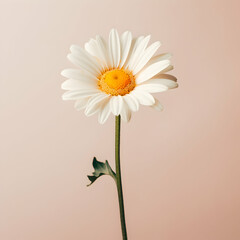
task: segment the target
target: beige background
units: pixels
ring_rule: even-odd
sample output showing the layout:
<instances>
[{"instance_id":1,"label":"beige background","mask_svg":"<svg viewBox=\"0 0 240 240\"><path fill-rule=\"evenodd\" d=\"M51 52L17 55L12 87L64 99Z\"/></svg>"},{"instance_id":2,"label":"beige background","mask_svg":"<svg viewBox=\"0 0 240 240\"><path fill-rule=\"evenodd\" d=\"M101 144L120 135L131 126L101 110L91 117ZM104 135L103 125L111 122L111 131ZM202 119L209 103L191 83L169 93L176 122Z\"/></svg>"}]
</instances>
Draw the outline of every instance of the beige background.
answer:
<instances>
[{"instance_id":1,"label":"beige background","mask_svg":"<svg viewBox=\"0 0 240 240\"><path fill-rule=\"evenodd\" d=\"M81 112L76 112L73 108L73 102L65 102L61 100L62 91L60 85L64 78L60 76L60 70L72 66L66 59L69 47L73 42L82 45L91 37L100 34L106 36L111 28L116 27L120 32L131 30L135 36L141 34L152 34L152 41L161 40L162 46L159 52L172 51L175 68L173 73L179 78L180 88L157 95L166 108L161 114L143 106L129 124L123 124L122 133L122 161L124 190L129 240L240 240L240 234L240 148L240 121L239 94L240 80L239 55L240 51L239 10L240 5L238 0L147 0L143 1L81 0L56 1L52 0L1 0L0 5L0 66L1 138L0 149L0 240L92 240L96 239L111 240L121 240L117 195L113 181L108 177L103 177L90 188L85 187L88 182L86 175L92 172L91 160L94 155L101 161L108 159L114 166L114 117L110 118L104 126L98 125L96 116L88 118Z\"/></svg>"}]
</instances>

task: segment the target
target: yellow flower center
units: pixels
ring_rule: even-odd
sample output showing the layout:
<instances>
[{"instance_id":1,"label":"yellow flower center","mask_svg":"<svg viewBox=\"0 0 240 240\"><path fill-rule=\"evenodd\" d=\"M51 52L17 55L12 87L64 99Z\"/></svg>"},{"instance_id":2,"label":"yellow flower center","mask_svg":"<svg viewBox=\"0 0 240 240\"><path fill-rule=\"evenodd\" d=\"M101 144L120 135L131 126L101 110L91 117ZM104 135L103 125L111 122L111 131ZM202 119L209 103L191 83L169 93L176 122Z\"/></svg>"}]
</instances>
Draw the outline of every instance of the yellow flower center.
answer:
<instances>
[{"instance_id":1,"label":"yellow flower center","mask_svg":"<svg viewBox=\"0 0 240 240\"><path fill-rule=\"evenodd\" d=\"M99 81L98 83L99 89L108 94L114 95L114 96L127 94L132 91L135 87L135 79L132 73L129 71L121 69L112 69L114 70L109 70L105 71L102 75L99 76Z\"/></svg>"}]
</instances>

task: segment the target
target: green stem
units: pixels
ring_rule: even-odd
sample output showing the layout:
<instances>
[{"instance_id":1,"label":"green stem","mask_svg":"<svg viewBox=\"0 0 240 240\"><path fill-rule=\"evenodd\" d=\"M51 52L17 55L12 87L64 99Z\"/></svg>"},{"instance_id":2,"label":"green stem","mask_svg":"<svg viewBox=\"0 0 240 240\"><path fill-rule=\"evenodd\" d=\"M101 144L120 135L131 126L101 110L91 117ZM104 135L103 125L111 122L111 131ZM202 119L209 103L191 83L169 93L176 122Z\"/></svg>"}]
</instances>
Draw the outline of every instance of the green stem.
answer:
<instances>
[{"instance_id":1,"label":"green stem","mask_svg":"<svg viewBox=\"0 0 240 240\"><path fill-rule=\"evenodd\" d=\"M119 114L115 119L115 156L116 174L116 180L118 195L119 205L120 215L121 225L123 240L127 240L127 233L125 220L124 205L123 196L122 185L121 176L120 157L120 136L121 118Z\"/></svg>"}]
</instances>

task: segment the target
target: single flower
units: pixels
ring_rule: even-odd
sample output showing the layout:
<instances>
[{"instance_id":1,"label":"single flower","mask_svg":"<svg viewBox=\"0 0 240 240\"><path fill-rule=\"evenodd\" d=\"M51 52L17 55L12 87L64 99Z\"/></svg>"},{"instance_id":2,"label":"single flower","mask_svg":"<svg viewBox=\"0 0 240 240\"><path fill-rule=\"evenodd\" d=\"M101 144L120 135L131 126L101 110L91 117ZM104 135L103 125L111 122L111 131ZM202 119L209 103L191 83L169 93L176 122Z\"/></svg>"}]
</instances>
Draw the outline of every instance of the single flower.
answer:
<instances>
[{"instance_id":1,"label":"single flower","mask_svg":"<svg viewBox=\"0 0 240 240\"><path fill-rule=\"evenodd\" d=\"M161 44L157 41L147 47L151 36L132 38L131 32L127 31L120 36L116 30L112 29L109 35L109 39L108 44L103 38L98 36L86 43L84 49L76 45L72 45L70 48L71 53L68 55L68 59L80 69L64 69L61 74L69 79L62 83L62 89L69 90L62 95L63 100L76 100L75 107L78 110L85 109L86 116L90 116L98 112L98 121L102 124L106 121L112 112L117 117L119 114L124 121L129 121L132 113L139 110L139 104L149 106L162 111L162 106L157 99L152 96L152 93L162 92L177 87L177 79L173 76L165 73L173 69L170 64L170 60L171 55L167 53L154 56Z\"/></svg>"}]
</instances>

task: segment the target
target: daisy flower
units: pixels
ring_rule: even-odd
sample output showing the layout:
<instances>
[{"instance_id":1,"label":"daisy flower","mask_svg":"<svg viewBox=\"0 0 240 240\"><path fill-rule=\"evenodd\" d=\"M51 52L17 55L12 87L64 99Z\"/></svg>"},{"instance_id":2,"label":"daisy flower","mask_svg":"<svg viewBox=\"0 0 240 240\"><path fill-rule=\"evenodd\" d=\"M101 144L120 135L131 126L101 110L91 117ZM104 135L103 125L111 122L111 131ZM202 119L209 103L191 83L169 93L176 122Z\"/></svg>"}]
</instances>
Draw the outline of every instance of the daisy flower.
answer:
<instances>
[{"instance_id":1,"label":"daisy flower","mask_svg":"<svg viewBox=\"0 0 240 240\"><path fill-rule=\"evenodd\" d=\"M157 41L148 46L150 36L133 38L131 32L127 31L120 36L116 30L111 29L108 42L104 40L100 35L85 44L84 48L73 44L70 48L71 53L67 57L78 69L64 69L61 74L68 79L62 85L62 89L67 90L62 96L63 100L75 100L75 108L78 110L85 109L85 115L88 116L98 113L98 117L99 123L103 124L108 118L111 113L116 116L120 115L122 119L126 122L130 120L132 112L138 111L140 105L150 106L158 110L162 110L162 106L156 98L152 96L152 93L163 92L178 86L177 79L173 76L165 73L173 69L170 64L170 60L171 55L167 53L154 56L161 44Z\"/></svg>"}]
</instances>

